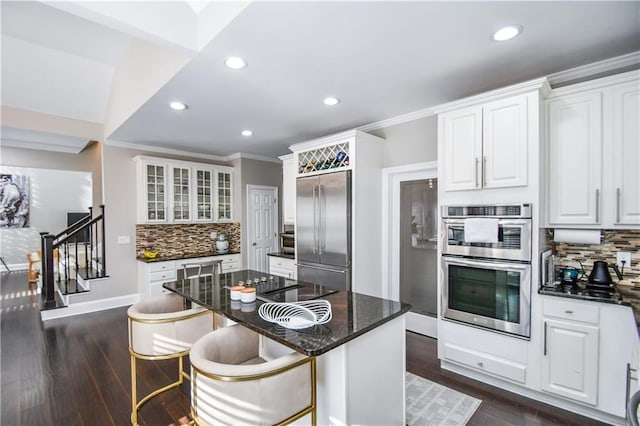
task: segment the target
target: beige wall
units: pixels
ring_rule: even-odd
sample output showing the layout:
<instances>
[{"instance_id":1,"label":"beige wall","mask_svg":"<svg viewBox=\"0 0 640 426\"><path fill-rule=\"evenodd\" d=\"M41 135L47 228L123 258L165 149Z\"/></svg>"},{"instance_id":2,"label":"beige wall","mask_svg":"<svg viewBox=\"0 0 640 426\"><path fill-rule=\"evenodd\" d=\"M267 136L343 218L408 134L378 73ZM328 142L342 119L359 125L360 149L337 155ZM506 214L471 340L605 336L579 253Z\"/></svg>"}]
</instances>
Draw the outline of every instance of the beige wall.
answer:
<instances>
[{"instance_id":1,"label":"beige wall","mask_svg":"<svg viewBox=\"0 0 640 426\"><path fill-rule=\"evenodd\" d=\"M101 143L96 142L89 145L80 154L75 154L7 147L3 146L0 150L0 164L7 166L12 166L36 168L59 170L80 171L86 171L92 173L93 189L93 205L97 207L102 201L102 188Z\"/></svg>"},{"instance_id":2,"label":"beige wall","mask_svg":"<svg viewBox=\"0 0 640 426\"><path fill-rule=\"evenodd\" d=\"M383 168L412 164L437 160L437 116L433 115L424 118L369 132L372 134L383 138L388 142L383 145Z\"/></svg>"}]
</instances>

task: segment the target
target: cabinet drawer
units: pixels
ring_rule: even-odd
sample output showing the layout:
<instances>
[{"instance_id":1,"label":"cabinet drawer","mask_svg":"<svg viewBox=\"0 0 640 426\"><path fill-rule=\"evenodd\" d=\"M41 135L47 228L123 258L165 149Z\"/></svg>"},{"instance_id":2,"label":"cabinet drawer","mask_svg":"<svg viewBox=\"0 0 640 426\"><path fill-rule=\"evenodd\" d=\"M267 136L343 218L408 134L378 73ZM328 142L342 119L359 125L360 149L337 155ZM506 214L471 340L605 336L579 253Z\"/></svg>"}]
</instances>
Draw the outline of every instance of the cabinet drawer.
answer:
<instances>
[{"instance_id":1,"label":"cabinet drawer","mask_svg":"<svg viewBox=\"0 0 640 426\"><path fill-rule=\"evenodd\" d=\"M163 271L153 272L149 274L149 281L152 282L164 282L175 281L177 278L176 270L172 270L168 271Z\"/></svg>"},{"instance_id":2,"label":"cabinet drawer","mask_svg":"<svg viewBox=\"0 0 640 426\"><path fill-rule=\"evenodd\" d=\"M525 383L526 371L526 366L521 364L495 357L494 356L471 350L455 345L446 343L445 346L445 357L449 360L489 373L521 383Z\"/></svg>"},{"instance_id":3,"label":"cabinet drawer","mask_svg":"<svg viewBox=\"0 0 640 426\"><path fill-rule=\"evenodd\" d=\"M563 300L552 300L545 298L543 306L543 315L546 317L553 317L589 323L595 324L599 324L599 307L585 304L580 304Z\"/></svg>"},{"instance_id":4,"label":"cabinet drawer","mask_svg":"<svg viewBox=\"0 0 640 426\"><path fill-rule=\"evenodd\" d=\"M295 268L295 261L294 259L282 258L283 257L270 256L269 259L269 265L273 267L284 268L293 271Z\"/></svg>"},{"instance_id":5,"label":"cabinet drawer","mask_svg":"<svg viewBox=\"0 0 640 426\"><path fill-rule=\"evenodd\" d=\"M168 290L162 287L162 283L156 283L158 284L153 284L149 286L149 296L151 297L158 296L164 294L170 293L170 290Z\"/></svg>"},{"instance_id":6,"label":"cabinet drawer","mask_svg":"<svg viewBox=\"0 0 640 426\"><path fill-rule=\"evenodd\" d=\"M150 263L149 266L149 272L153 273L154 272L164 271L171 270L175 270L176 266L175 261L165 261L167 262Z\"/></svg>"},{"instance_id":7,"label":"cabinet drawer","mask_svg":"<svg viewBox=\"0 0 640 426\"><path fill-rule=\"evenodd\" d=\"M269 269L269 273L270 275L274 275L281 276L287 278L293 278L293 271L290 269L278 267L272 265Z\"/></svg>"}]
</instances>

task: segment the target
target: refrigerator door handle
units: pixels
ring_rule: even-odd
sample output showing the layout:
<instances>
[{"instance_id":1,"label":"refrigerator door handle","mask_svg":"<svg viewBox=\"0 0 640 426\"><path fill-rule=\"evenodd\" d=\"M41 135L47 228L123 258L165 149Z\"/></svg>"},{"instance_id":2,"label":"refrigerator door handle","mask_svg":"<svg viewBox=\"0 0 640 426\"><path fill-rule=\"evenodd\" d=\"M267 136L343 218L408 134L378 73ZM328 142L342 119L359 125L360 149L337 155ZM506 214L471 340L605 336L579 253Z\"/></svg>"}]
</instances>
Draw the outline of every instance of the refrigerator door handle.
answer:
<instances>
[{"instance_id":1,"label":"refrigerator door handle","mask_svg":"<svg viewBox=\"0 0 640 426\"><path fill-rule=\"evenodd\" d=\"M334 272L342 274L346 274L347 270L342 270L326 268L319 267L306 264L302 264L296 263L295 265L300 267L314 269L318 270Z\"/></svg>"},{"instance_id":2,"label":"refrigerator door handle","mask_svg":"<svg viewBox=\"0 0 640 426\"><path fill-rule=\"evenodd\" d=\"M326 193L323 185L319 185L318 188L319 210L319 245L318 254L322 254L326 248Z\"/></svg>"},{"instance_id":3,"label":"refrigerator door handle","mask_svg":"<svg viewBox=\"0 0 640 426\"><path fill-rule=\"evenodd\" d=\"M313 254L319 254L319 216L320 212L319 201L320 203L319 197L320 185L314 185L313 188Z\"/></svg>"}]
</instances>

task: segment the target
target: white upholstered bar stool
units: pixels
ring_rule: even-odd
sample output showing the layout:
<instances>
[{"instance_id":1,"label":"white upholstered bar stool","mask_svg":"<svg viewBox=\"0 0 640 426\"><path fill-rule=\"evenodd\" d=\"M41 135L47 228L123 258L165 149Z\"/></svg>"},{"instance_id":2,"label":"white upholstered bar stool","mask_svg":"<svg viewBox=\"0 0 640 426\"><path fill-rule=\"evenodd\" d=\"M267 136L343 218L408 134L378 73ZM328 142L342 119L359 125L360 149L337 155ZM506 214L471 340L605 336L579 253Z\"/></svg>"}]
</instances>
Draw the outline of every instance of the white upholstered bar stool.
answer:
<instances>
[{"instance_id":1,"label":"white upholstered bar stool","mask_svg":"<svg viewBox=\"0 0 640 426\"><path fill-rule=\"evenodd\" d=\"M133 425L138 425L138 411L143 404L160 393L181 385L185 378L190 379L189 375L183 371L183 357L187 355L193 344L200 338L213 330L213 315L212 311L199 307L184 310L184 299L179 295L170 293L142 301L135 304L128 309L129 345L131 364L131 392L132 406L131 421ZM164 360L178 358L178 380L150 393L138 401L137 388L136 360Z\"/></svg>"},{"instance_id":2,"label":"white upholstered bar stool","mask_svg":"<svg viewBox=\"0 0 640 426\"><path fill-rule=\"evenodd\" d=\"M183 275L184 279L193 278L203 276L212 276L218 275L222 273L222 260L214 260L210 261L197 263L187 263L183 264Z\"/></svg>"},{"instance_id":3,"label":"white upholstered bar stool","mask_svg":"<svg viewBox=\"0 0 640 426\"><path fill-rule=\"evenodd\" d=\"M190 353L191 371L191 413L195 424L199 426L224 425L282 425L291 423L310 413L312 425L316 425L316 357L308 357L296 352L291 352L273 359L265 359L260 354L260 342L259 335L253 331L240 325L234 325L210 332L194 344Z\"/></svg>"}]
</instances>

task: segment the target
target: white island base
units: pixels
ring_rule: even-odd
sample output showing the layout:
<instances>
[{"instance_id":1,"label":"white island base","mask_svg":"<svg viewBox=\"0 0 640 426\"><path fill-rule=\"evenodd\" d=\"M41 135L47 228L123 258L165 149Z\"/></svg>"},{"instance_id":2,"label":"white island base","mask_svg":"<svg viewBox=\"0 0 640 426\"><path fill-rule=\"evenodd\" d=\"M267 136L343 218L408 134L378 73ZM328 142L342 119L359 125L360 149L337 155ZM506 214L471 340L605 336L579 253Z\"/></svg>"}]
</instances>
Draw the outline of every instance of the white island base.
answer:
<instances>
[{"instance_id":1,"label":"white island base","mask_svg":"<svg viewBox=\"0 0 640 426\"><path fill-rule=\"evenodd\" d=\"M406 360L405 315L402 315L344 344L333 349L317 358L317 425L405 425L405 380ZM295 422L296 425L307 425L311 423L310 414Z\"/></svg>"}]
</instances>

